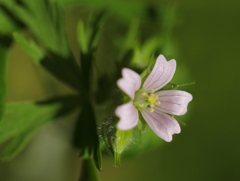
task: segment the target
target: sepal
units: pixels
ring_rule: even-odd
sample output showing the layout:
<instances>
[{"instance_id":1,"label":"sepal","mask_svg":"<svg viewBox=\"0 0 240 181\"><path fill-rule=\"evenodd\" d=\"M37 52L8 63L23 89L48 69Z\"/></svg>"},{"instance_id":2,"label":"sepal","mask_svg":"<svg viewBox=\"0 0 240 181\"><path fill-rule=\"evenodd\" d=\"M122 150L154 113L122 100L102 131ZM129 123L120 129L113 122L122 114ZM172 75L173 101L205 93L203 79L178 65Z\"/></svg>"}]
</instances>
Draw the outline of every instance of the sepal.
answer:
<instances>
[{"instance_id":1,"label":"sepal","mask_svg":"<svg viewBox=\"0 0 240 181\"><path fill-rule=\"evenodd\" d=\"M115 134L115 138L113 150L114 152L114 165L117 167L121 166L120 165L121 160L121 156L124 151L128 145L131 139L132 135L132 130L123 131L121 130L117 130Z\"/></svg>"}]
</instances>

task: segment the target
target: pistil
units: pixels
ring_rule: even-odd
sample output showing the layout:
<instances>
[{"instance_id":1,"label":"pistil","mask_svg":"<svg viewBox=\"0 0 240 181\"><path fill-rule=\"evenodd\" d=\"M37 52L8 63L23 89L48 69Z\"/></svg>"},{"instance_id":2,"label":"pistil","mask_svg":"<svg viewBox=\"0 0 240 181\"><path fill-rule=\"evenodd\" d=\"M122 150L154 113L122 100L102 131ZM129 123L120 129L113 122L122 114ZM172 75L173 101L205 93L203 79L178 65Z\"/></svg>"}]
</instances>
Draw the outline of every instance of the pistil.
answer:
<instances>
[{"instance_id":1,"label":"pistil","mask_svg":"<svg viewBox=\"0 0 240 181\"><path fill-rule=\"evenodd\" d=\"M136 107L138 107L140 109L147 109L145 108L149 109L150 112L154 112L154 108L156 105L160 105L161 104L158 100L159 97L158 96L154 94L154 89L151 89L150 92L140 92L135 95L135 102L134 100Z\"/></svg>"}]
</instances>

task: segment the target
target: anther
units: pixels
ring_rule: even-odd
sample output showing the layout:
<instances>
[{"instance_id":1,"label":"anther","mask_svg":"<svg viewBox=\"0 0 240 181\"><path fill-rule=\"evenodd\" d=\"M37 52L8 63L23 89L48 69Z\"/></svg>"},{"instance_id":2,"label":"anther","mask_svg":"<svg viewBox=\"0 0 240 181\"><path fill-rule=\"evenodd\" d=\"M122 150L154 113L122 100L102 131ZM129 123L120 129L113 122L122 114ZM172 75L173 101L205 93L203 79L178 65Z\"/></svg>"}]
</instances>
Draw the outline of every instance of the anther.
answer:
<instances>
[{"instance_id":1,"label":"anther","mask_svg":"<svg viewBox=\"0 0 240 181\"><path fill-rule=\"evenodd\" d=\"M156 105L160 105L161 104L160 101L158 101L154 104Z\"/></svg>"},{"instance_id":2,"label":"anther","mask_svg":"<svg viewBox=\"0 0 240 181\"><path fill-rule=\"evenodd\" d=\"M150 112L154 112L154 109L152 108L150 108Z\"/></svg>"},{"instance_id":3,"label":"anther","mask_svg":"<svg viewBox=\"0 0 240 181\"><path fill-rule=\"evenodd\" d=\"M145 106L142 104L137 105L142 108L143 107Z\"/></svg>"},{"instance_id":4,"label":"anther","mask_svg":"<svg viewBox=\"0 0 240 181\"><path fill-rule=\"evenodd\" d=\"M147 96L147 92L146 94L145 92L141 94L144 98L145 97Z\"/></svg>"},{"instance_id":5,"label":"anther","mask_svg":"<svg viewBox=\"0 0 240 181\"><path fill-rule=\"evenodd\" d=\"M154 93L155 92L154 89L149 90L152 92L150 93Z\"/></svg>"}]
</instances>

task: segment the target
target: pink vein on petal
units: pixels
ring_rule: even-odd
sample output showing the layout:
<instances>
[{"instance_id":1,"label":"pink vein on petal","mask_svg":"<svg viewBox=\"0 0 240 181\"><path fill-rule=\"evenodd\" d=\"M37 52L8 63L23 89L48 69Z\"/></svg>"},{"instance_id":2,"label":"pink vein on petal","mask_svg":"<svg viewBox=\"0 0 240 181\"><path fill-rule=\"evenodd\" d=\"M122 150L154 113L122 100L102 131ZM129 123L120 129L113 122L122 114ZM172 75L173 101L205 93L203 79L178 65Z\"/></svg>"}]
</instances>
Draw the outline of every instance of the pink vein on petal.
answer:
<instances>
[{"instance_id":1,"label":"pink vein on petal","mask_svg":"<svg viewBox=\"0 0 240 181\"><path fill-rule=\"evenodd\" d=\"M155 109L162 112L171 114L176 115L183 115L187 112L187 108L188 104L192 99L192 95L189 93L184 91L176 90L167 90L163 91L160 91L154 94L160 97L157 99L160 101L160 105L155 106Z\"/></svg>"},{"instance_id":2,"label":"pink vein on petal","mask_svg":"<svg viewBox=\"0 0 240 181\"><path fill-rule=\"evenodd\" d=\"M152 71L147 78L143 85L143 88L146 90L155 89L153 90L158 90L164 86L169 82L170 82L175 72L176 68L176 61L173 59L169 61L167 61L163 55L159 55Z\"/></svg>"},{"instance_id":3,"label":"pink vein on petal","mask_svg":"<svg viewBox=\"0 0 240 181\"><path fill-rule=\"evenodd\" d=\"M168 142L172 141L172 136L173 134L177 134L181 132L181 129L178 122L172 117L168 115L161 112L155 111L156 112L151 112L147 110L145 110L141 112L143 117L149 125L154 132L160 137L164 140Z\"/></svg>"}]
</instances>

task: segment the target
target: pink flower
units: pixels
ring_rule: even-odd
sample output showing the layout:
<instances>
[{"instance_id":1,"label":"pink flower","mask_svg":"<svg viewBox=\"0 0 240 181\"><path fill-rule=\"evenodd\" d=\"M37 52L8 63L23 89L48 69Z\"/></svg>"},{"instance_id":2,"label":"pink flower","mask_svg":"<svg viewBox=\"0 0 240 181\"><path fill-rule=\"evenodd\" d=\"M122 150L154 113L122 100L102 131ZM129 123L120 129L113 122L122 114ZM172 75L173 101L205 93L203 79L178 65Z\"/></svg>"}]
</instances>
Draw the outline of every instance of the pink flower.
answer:
<instances>
[{"instance_id":1,"label":"pink flower","mask_svg":"<svg viewBox=\"0 0 240 181\"><path fill-rule=\"evenodd\" d=\"M139 116L139 111L143 117L154 132L165 141L170 142L172 139L172 135L180 133L181 131L180 125L172 115L184 115L187 111L187 107L188 103L192 100L192 95L184 91L176 90L159 90L171 81L176 69L176 61L173 59L167 62L163 55L159 55L157 59L153 69L141 87L141 77L137 73L130 69L126 68L122 68L122 76L117 82L118 87L129 96L131 100L129 102L119 106L115 111L115 113L120 119L116 127L121 130L128 130L133 128L138 124Z\"/></svg>"}]
</instances>

